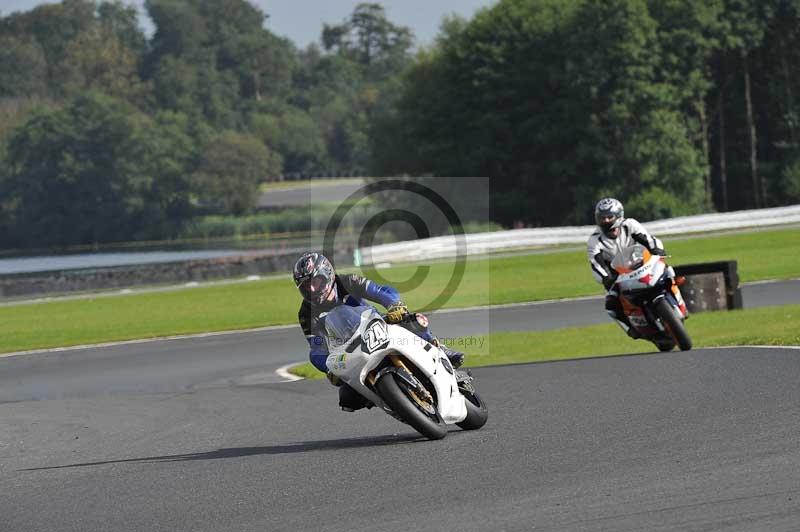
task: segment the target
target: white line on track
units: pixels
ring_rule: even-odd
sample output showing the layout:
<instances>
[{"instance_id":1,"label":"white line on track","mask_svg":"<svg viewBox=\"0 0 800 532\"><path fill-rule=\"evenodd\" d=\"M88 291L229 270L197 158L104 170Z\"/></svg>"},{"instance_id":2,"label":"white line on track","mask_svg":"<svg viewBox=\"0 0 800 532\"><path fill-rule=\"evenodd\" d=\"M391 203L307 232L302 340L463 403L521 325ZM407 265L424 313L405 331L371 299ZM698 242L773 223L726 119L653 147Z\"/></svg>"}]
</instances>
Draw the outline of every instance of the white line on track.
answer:
<instances>
[{"instance_id":1,"label":"white line on track","mask_svg":"<svg viewBox=\"0 0 800 532\"><path fill-rule=\"evenodd\" d=\"M304 364L304 362L297 362L278 368L275 372L277 375L286 380L283 382L289 382L301 380L304 380L304 378L293 374L288 371L293 367L298 366Z\"/></svg>"},{"instance_id":2,"label":"white line on track","mask_svg":"<svg viewBox=\"0 0 800 532\"><path fill-rule=\"evenodd\" d=\"M761 349L773 349L796 350L800 350L800 346L788 345L783 346L779 345L739 345L735 346L719 346L699 347L696 349L723 349L738 348Z\"/></svg>"},{"instance_id":3,"label":"white line on track","mask_svg":"<svg viewBox=\"0 0 800 532\"><path fill-rule=\"evenodd\" d=\"M756 281L752 281L744 283L741 283L741 286L761 285L770 284L774 284L784 282L793 282L800 281L800 278L791 278L787 279L772 279Z\"/></svg>"}]
</instances>

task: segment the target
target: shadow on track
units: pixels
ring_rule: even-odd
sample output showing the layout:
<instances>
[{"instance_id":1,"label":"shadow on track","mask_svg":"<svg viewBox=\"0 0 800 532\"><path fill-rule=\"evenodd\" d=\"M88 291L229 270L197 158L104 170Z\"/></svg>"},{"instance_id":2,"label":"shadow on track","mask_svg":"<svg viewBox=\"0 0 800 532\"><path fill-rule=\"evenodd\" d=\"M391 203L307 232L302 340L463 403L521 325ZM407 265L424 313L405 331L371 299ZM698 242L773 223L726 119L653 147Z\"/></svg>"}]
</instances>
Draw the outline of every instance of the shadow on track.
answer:
<instances>
[{"instance_id":1,"label":"shadow on track","mask_svg":"<svg viewBox=\"0 0 800 532\"><path fill-rule=\"evenodd\" d=\"M89 462L56 466L21 469L17 471L35 471L128 463L152 463L223 459L262 455L276 455L335 450L404 444L427 440L416 434L400 435L301 442L281 445L254 447L225 448L212 451L116 460Z\"/></svg>"}]
</instances>

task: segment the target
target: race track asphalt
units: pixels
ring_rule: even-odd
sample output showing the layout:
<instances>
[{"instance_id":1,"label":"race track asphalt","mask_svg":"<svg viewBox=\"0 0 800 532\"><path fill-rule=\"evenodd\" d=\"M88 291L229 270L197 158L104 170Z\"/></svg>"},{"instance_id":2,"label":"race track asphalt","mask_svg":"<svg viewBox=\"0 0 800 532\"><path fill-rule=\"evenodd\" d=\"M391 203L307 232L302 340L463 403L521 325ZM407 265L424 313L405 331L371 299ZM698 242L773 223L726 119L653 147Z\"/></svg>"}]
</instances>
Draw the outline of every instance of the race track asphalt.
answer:
<instances>
[{"instance_id":1,"label":"race track asphalt","mask_svg":"<svg viewBox=\"0 0 800 532\"><path fill-rule=\"evenodd\" d=\"M311 207L322 202L342 202L358 190L364 187L364 183L354 183L350 180L344 182L332 181L317 183L312 186L305 185L293 188L269 190L261 194L257 202L257 208Z\"/></svg>"},{"instance_id":2,"label":"race track asphalt","mask_svg":"<svg viewBox=\"0 0 800 532\"><path fill-rule=\"evenodd\" d=\"M71 531L476 530L797 530L800 526L800 349L727 348L474 369L478 388L491 407L489 423L477 432L454 430L441 442L422 441L406 426L375 410L344 414L336 408L335 391L325 381L251 384L277 360L263 361L264 353L302 340L294 329L5 358L0 364L0 426L0 532ZM599 299L492 310L487 321L476 317L470 333L512 325L522 309L532 313L528 326L565 311L558 326L579 324L584 306L592 317L603 309ZM467 311L441 314L435 322L446 334L458 334L446 321L465 326ZM788 294L794 284L751 286L761 293ZM220 369L213 376L206 367L214 352ZM756 305L749 286L745 305Z\"/></svg>"},{"instance_id":3,"label":"race track asphalt","mask_svg":"<svg viewBox=\"0 0 800 532\"><path fill-rule=\"evenodd\" d=\"M0 402L41 399L79 398L105 394L139 392L153 393L192 390L202 387L277 382L284 380L274 372L282 366L307 359L307 346L298 325L264 331L257 331L207 337L159 341L4 358L0 357ZM602 297L459 311L443 311L431 315L431 326L435 334L445 337L479 335L494 331L545 330L570 326L608 323L609 319L604 311ZM743 287L744 305L749 308L800 302L800 280L747 285Z\"/></svg>"}]
</instances>

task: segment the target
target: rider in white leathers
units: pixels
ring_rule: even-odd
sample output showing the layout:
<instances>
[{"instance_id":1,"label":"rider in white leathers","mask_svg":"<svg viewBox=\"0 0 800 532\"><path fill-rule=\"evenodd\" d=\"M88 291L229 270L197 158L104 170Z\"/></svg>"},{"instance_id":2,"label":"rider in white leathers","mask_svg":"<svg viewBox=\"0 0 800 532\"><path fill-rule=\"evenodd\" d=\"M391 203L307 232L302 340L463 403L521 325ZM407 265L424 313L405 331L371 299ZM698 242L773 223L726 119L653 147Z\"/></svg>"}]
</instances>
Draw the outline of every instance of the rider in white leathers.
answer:
<instances>
[{"instance_id":1,"label":"rider in white leathers","mask_svg":"<svg viewBox=\"0 0 800 532\"><path fill-rule=\"evenodd\" d=\"M631 338L640 338L639 334L630 324L623 311L619 296L614 285L617 275L610 265L615 255L622 249L637 243L644 245L652 254L665 255L663 243L657 238L649 234L645 228L635 219L624 217L624 209L622 203L613 198L604 198L598 202L595 208L596 231L589 237L587 254L593 275L597 281L603 284L607 291L605 303L605 307L610 316L622 327Z\"/></svg>"}]
</instances>

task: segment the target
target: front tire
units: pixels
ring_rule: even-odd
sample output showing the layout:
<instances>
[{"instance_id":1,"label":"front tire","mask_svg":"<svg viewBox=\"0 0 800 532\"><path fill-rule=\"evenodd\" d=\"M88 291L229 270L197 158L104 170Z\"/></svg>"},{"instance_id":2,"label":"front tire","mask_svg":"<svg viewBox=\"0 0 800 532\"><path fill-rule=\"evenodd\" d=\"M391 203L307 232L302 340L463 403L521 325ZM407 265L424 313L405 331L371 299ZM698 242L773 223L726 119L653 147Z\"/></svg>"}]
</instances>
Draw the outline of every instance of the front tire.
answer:
<instances>
[{"instance_id":1,"label":"front tire","mask_svg":"<svg viewBox=\"0 0 800 532\"><path fill-rule=\"evenodd\" d=\"M683 352L692 349L692 342L686 330L682 320L677 316L673 308L665 297L656 302L655 309L656 313L660 318L667 332L675 341Z\"/></svg>"},{"instance_id":2,"label":"front tire","mask_svg":"<svg viewBox=\"0 0 800 532\"><path fill-rule=\"evenodd\" d=\"M456 425L465 430L475 430L481 428L488 421L488 410L486 404L476 392L462 392L467 410L467 417Z\"/></svg>"},{"instance_id":3,"label":"front tire","mask_svg":"<svg viewBox=\"0 0 800 532\"><path fill-rule=\"evenodd\" d=\"M674 341L670 337L668 342L662 341L654 341L654 343L660 352L668 352L674 349L676 345Z\"/></svg>"},{"instance_id":4,"label":"front tire","mask_svg":"<svg viewBox=\"0 0 800 532\"><path fill-rule=\"evenodd\" d=\"M422 411L406 393L396 380L394 373L386 373L375 385L382 398L393 411L422 435L433 440L444 438L447 434L447 426L437 411L435 418L427 413Z\"/></svg>"}]
</instances>

